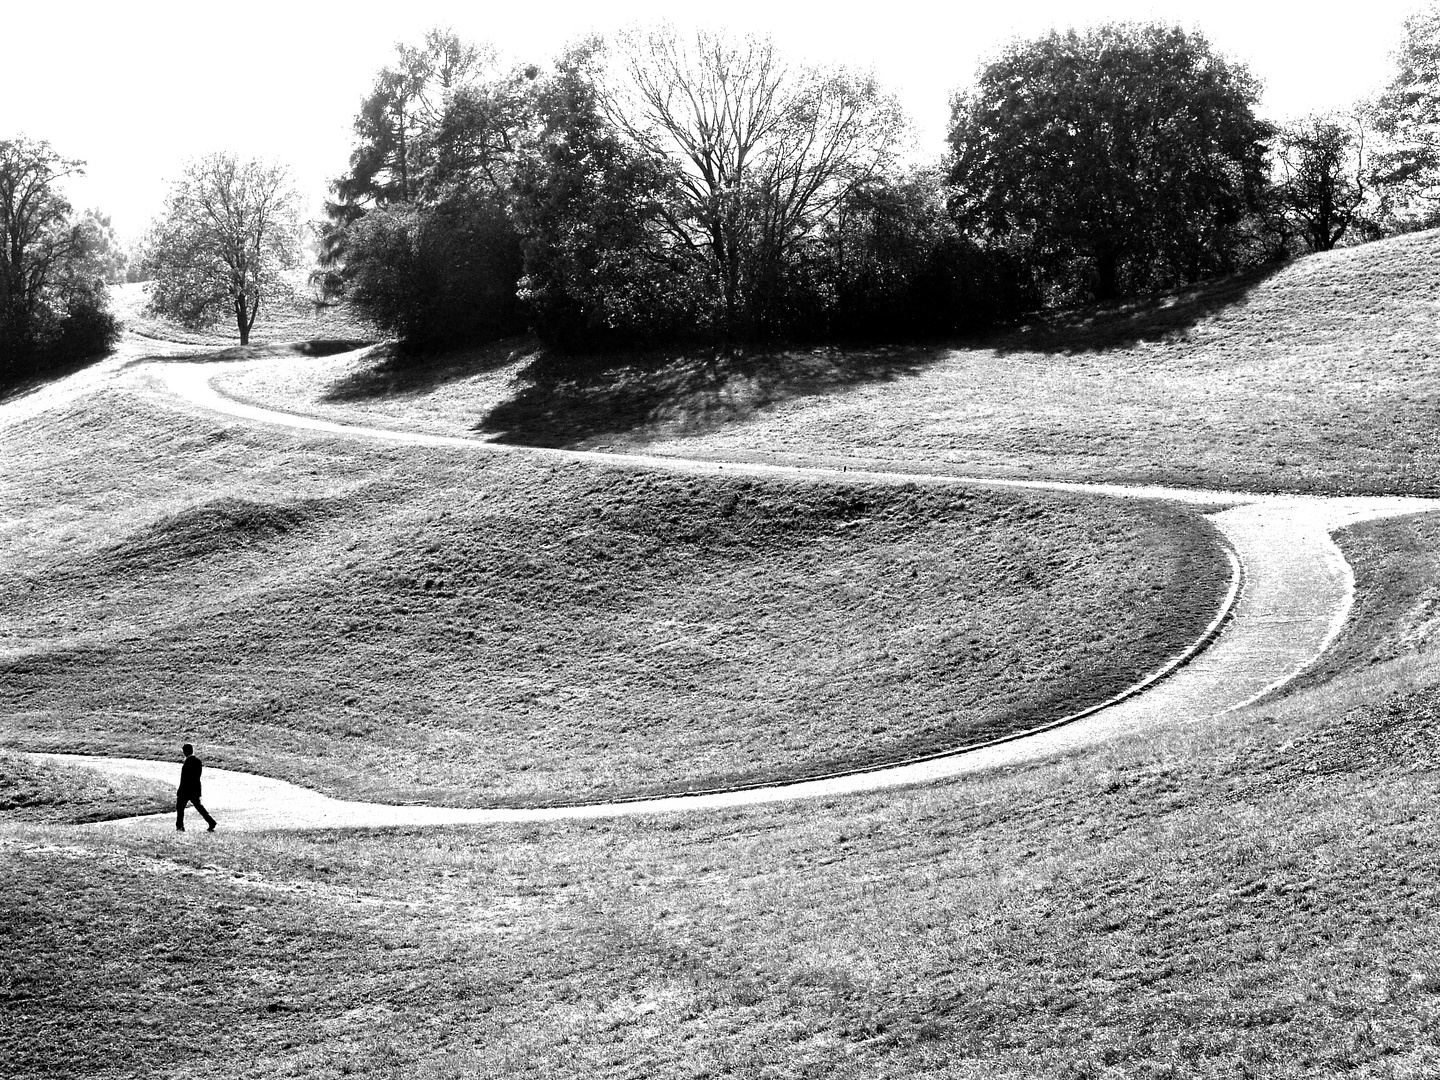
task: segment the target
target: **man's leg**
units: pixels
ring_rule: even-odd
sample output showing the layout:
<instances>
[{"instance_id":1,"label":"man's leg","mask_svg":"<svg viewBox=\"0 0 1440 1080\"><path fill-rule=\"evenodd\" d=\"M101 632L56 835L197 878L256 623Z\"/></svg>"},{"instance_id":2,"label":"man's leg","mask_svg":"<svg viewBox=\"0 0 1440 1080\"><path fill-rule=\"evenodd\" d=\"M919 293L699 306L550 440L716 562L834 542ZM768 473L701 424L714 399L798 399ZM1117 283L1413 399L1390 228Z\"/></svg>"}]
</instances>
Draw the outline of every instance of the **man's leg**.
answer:
<instances>
[{"instance_id":1,"label":"man's leg","mask_svg":"<svg viewBox=\"0 0 1440 1080\"><path fill-rule=\"evenodd\" d=\"M194 807L208 824L209 831L213 831L216 825L216 821L205 809L198 798L190 800Z\"/></svg>"},{"instance_id":2,"label":"man's leg","mask_svg":"<svg viewBox=\"0 0 1440 1080\"><path fill-rule=\"evenodd\" d=\"M184 821L184 814L187 798L183 795L177 795L176 810L176 829L183 832L185 828Z\"/></svg>"}]
</instances>

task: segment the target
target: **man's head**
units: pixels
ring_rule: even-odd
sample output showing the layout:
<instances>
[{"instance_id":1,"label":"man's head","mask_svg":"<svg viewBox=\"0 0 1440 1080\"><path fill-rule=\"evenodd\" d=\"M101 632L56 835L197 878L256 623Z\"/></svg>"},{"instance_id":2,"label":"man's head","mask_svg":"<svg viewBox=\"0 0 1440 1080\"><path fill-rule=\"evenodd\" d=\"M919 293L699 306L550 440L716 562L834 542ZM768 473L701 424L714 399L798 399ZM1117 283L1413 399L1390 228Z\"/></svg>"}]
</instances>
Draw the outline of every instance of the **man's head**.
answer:
<instances>
[{"instance_id":1,"label":"man's head","mask_svg":"<svg viewBox=\"0 0 1440 1080\"><path fill-rule=\"evenodd\" d=\"M188 743L182 744L182 752L187 757L193 755L193 746Z\"/></svg>"}]
</instances>

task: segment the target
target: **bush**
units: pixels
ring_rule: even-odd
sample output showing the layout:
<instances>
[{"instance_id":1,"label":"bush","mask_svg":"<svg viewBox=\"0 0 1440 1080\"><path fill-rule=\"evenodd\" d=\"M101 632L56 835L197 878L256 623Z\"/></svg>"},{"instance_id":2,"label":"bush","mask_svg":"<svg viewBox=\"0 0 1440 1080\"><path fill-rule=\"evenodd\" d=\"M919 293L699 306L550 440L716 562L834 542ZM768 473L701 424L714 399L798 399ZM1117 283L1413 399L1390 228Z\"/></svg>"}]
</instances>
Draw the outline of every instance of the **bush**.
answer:
<instances>
[{"instance_id":1,"label":"bush","mask_svg":"<svg viewBox=\"0 0 1440 1080\"><path fill-rule=\"evenodd\" d=\"M370 211L353 225L348 236L349 298L358 311L386 332L402 339L408 347L423 351L489 340L523 329L516 293L521 271L521 256L518 238L502 205L483 197L459 196L429 207L401 206Z\"/></svg>"}]
</instances>

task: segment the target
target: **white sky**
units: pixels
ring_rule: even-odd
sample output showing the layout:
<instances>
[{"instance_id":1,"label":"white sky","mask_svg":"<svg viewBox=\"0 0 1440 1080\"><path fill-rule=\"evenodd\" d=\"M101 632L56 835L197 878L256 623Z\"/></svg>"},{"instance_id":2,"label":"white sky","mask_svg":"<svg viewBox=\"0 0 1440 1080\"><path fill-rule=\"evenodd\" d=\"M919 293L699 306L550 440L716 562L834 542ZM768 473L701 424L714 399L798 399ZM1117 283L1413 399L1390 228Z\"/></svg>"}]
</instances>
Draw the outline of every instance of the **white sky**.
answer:
<instances>
[{"instance_id":1,"label":"white sky","mask_svg":"<svg viewBox=\"0 0 1440 1080\"><path fill-rule=\"evenodd\" d=\"M1246 64L1266 83L1262 112L1275 119L1346 105L1385 83L1404 17L1426 0L1373 0L1333 18L1322 6L1255 0L1209 0L1204 4L1134 0L1008 0L985 2L735 0L710 6L651 0L458 2L454 0L393 0L385 5L305 0L237 0L231 3L1 0L0 35L6 59L0 66L0 139L22 134L49 140L60 153L88 161L87 176L66 188L77 208L96 206L111 214L123 240L142 234L186 158L220 148L280 160L291 167L302 193L318 207L326 182L347 165L351 121L377 70L392 59L395 42L417 43L430 26L452 26L464 39L492 41L507 58L544 63L580 34L665 18L684 26L700 20L734 30L769 33L794 60L870 67L907 108L926 157L941 154L951 91L969 82L981 60L1013 37L1118 19L1161 20L1203 30L1217 50Z\"/></svg>"}]
</instances>

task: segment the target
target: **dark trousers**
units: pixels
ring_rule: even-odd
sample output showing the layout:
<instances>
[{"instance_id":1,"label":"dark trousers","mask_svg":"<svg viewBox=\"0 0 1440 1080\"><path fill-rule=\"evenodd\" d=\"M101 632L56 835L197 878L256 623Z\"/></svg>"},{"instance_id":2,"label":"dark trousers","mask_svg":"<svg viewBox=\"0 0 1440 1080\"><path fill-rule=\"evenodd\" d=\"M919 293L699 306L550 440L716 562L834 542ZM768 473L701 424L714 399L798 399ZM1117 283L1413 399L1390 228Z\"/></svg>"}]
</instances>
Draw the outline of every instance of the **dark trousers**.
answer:
<instances>
[{"instance_id":1,"label":"dark trousers","mask_svg":"<svg viewBox=\"0 0 1440 1080\"><path fill-rule=\"evenodd\" d=\"M184 829L184 815L187 802L192 804L206 822L212 827L216 822L204 808L198 797L182 793L177 793L176 814L176 829Z\"/></svg>"}]
</instances>

